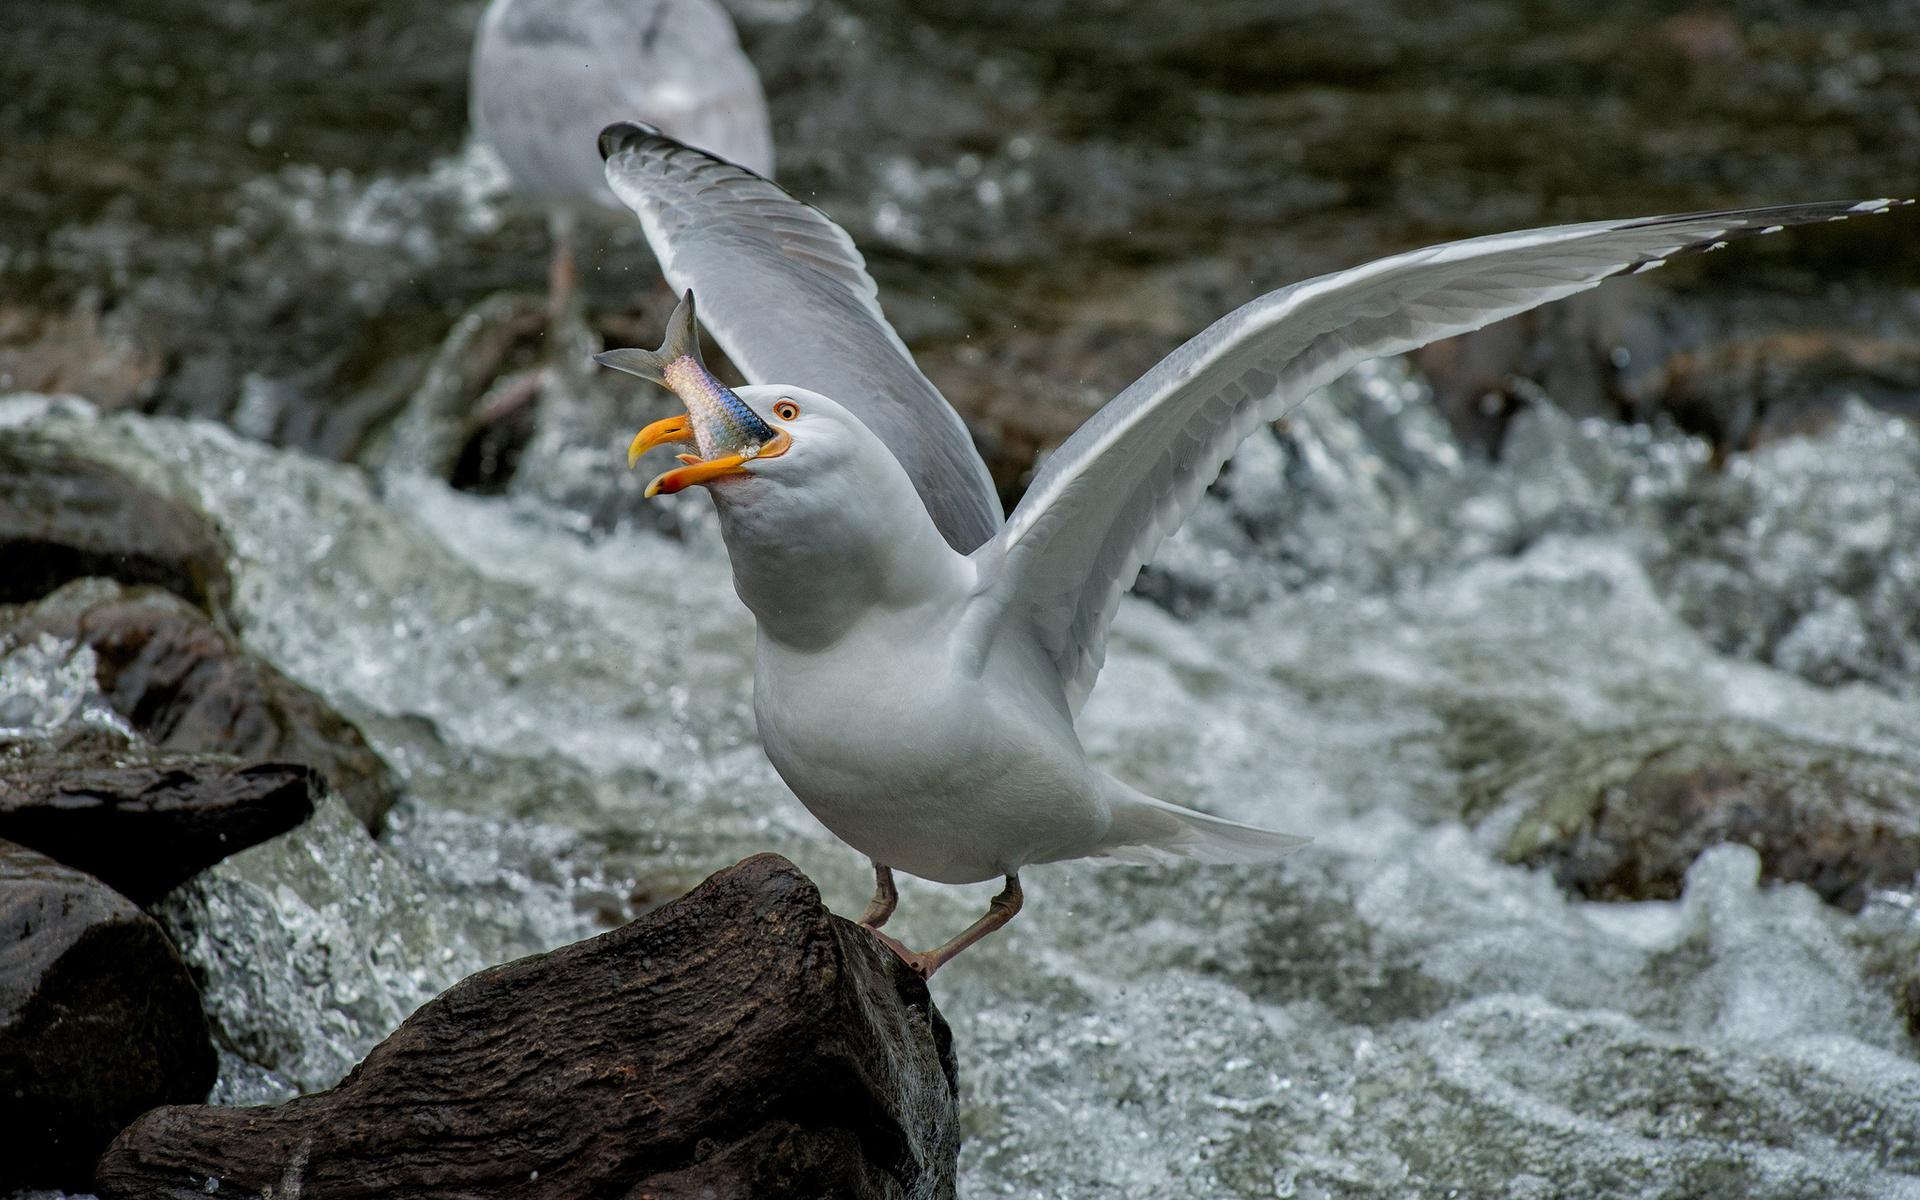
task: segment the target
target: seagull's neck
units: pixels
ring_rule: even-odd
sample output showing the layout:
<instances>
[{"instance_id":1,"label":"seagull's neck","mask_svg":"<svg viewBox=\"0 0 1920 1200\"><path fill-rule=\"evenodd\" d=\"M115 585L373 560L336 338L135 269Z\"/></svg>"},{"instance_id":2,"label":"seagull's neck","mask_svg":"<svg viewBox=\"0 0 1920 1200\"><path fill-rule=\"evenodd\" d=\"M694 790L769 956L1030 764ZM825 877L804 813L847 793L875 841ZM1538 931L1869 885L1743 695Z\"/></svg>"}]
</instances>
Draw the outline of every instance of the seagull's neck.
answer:
<instances>
[{"instance_id":1,"label":"seagull's neck","mask_svg":"<svg viewBox=\"0 0 1920 1200\"><path fill-rule=\"evenodd\" d=\"M839 643L864 620L922 607L944 609L962 604L970 592L974 568L943 539L903 470L889 460L884 470L840 474L807 489L778 489L766 484L747 484L755 490L713 489L739 597L756 616L762 636L798 653L819 652Z\"/></svg>"}]
</instances>

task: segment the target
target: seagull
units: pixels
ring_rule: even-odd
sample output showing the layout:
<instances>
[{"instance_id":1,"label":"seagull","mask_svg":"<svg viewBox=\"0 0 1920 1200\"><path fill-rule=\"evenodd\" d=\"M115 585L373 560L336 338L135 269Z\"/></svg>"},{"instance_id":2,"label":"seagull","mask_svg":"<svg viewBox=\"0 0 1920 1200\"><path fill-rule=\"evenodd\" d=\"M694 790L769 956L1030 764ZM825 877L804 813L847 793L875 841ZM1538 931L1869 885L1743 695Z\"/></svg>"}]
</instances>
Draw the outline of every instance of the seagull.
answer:
<instances>
[{"instance_id":1,"label":"seagull","mask_svg":"<svg viewBox=\"0 0 1920 1200\"><path fill-rule=\"evenodd\" d=\"M585 201L618 211L623 207L608 187L595 145L599 132L612 121L640 120L770 179L774 163L768 111L758 75L742 51L730 18L715 0L492 0L484 15L472 55L470 73L471 124L478 138L497 151L519 192L547 203L555 250L550 282L555 312L574 287L572 236L577 206Z\"/></svg>"},{"instance_id":2,"label":"seagull","mask_svg":"<svg viewBox=\"0 0 1920 1200\"><path fill-rule=\"evenodd\" d=\"M1273 291L1220 318L1107 403L1043 462L1014 512L1003 521L992 484L959 416L920 371L879 307L876 287L850 237L826 216L760 177L641 125L611 125L599 139L609 186L637 215L679 302L660 350L613 349L595 360L673 389L688 412L643 428L629 447L629 466L653 446L682 444L681 465L649 483L649 497L703 485L713 497L739 597L756 617L755 716L766 755L796 796L833 833L873 861L877 893L860 921L925 977L1020 911L1022 867L1064 860L1262 862L1301 848L1308 839L1228 821L1147 796L1089 763L1073 725L1102 665L1112 617L1140 569L1192 510L1242 440L1366 358L1401 353L1745 235L1889 209L1894 200L1818 204L1569 225L1463 240L1405 253ZM946 884L1005 879L985 916L937 949L917 953L880 930L896 906L895 869ZM729 390L704 368L696 330L694 293L709 332L753 384Z\"/></svg>"}]
</instances>

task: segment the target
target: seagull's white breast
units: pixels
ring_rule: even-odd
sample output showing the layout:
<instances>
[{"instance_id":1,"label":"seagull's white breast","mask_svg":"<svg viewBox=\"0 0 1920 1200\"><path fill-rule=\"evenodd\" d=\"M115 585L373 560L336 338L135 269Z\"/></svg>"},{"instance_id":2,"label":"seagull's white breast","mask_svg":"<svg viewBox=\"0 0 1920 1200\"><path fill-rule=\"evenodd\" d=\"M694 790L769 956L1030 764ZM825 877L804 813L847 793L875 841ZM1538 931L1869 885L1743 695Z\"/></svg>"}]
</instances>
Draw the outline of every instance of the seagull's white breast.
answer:
<instances>
[{"instance_id":1,"label":"seagull's white breast","mask_svg":"<svg viewBox=\"0 0 1920 1200\"><path fill-rule=\"evenodd\" d=\"M792 651L762 636L756 663L756 714L766 752L791 789L832 832L877 861L938 882L961 883L997 878L1031 862L1048 861L1091 847L1109 824L1096 782L1065 714L1027 682L1040 677L1014 648L992 657L979 677L970 677L959 660L955 635L959 604L875 612L830 648L810 653Z\"/></svg>"}]
</instances>

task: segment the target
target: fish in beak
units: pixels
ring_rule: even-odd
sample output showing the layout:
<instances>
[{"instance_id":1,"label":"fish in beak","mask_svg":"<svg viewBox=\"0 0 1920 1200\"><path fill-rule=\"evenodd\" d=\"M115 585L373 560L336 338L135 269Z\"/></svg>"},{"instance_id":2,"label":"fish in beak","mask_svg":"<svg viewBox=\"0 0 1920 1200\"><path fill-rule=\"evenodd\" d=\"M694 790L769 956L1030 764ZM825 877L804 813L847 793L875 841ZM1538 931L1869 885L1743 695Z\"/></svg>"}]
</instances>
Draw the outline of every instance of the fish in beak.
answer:
<instances>
[{"instance_id":1,"label":"fish in beak","mask_svg":"<svg viewBox=\"0 0 1920 1200\"><path fill-rule=\"evenodd\" d=\"M658 352L626 347L594 355L596 363L639 376L671 389L687 407L687 415L655 422L639 432L628 447L629 468L649 449L671 443L692 443L697 452L679 454L683 467L663 473L648 484L644 495L670 494L724 475L745 473L744 465L756 458L777 456L790 446L788 432L774 429L707 370L700 352L692 291L686 293L670 317L665 339Z\"/></svg>"}]
</instances>

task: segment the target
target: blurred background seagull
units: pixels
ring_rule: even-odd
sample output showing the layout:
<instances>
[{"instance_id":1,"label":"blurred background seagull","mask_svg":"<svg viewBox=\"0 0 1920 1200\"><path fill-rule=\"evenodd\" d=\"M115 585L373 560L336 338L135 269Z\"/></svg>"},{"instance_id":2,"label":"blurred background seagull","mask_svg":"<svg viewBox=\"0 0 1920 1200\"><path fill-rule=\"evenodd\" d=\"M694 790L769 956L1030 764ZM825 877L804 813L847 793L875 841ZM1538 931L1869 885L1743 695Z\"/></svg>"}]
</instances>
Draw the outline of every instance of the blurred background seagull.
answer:
<instances>
[{"instance_id":1,"label":"blurred background seagull","mask_svg":"<svg viewBox=\"0 0 1920 1200\"><path fill-rule=\"evenodd\" d=\"M842 229L766 180L647 128L621 123L600 137L608 185L639 217L670 284L684 294L660 351L613 350L596 359L674 389L689 411L640 431L628 461L660 444L695 447L649 485L649 496L703 484L716 504L738 594L757 618L755 713L765 751L793 792L830 830L873 860L878 891L861 921L925 976L1019 911L1021 867L1083 856L1125 862L1254 862L1289 853L1308 839L1237 824L1153 799L1088 764L1073 722L1102 665L1111 618L1139 570L1192 510L1243 438L1365 359L1407 351L1741 236L1889 209L1894 201L1845 202L1568 225L1441 244L1288 286L1241 306L1186 343L1107 404L1044 461L1015 511L1003 523L989 475L958 416L921 372L883 314L862 257ZM879 931L895 907L894 868L946 884L1005 878L986 916L938 949L919 954ZM703 367L694 324L694 292L712 335L754 385L731 392Z\"/></svg>"},{"instance_id":2,"label":"blurred background seagull","mask_svg":"<svg viewBox=\"0 0 1920 1200\"><path fill-rule=\"evenodd\" d=\"M572 235L580 204L591 203L618 210L621 204L608 188L596 146L599 132L614 121L640 121L769 179L774 166L769 114L757 71L742 51L732 21L715 0L491 0L473 49L470 74L471 124L476 135L500 155L518 192L547 204L554 244L549 286L555 311L571 293L574 280Z\"/></svg>"}]
</instances>

